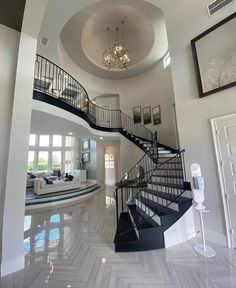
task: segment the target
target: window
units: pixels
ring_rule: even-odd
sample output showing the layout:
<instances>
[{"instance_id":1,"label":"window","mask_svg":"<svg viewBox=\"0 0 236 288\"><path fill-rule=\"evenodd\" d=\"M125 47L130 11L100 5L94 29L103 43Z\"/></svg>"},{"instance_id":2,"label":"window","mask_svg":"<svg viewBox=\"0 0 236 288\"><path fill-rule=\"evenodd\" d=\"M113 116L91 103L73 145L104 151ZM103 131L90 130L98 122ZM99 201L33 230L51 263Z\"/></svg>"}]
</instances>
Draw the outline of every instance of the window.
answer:
<instances>
[{"instance_id":1,"label":"window","mask_svg":"<svg viewBox=\"0 0 236 288\"><path fill-rule=\"evenodd\" d=\"M52 154L52 169L60 169L61 167L61 151L53 151Z\"/></svg>"},{"instance_id":2,"label":"window","mask_svg":"<svg viewBox=\"0 0 236 288\"><path fill-rule=\"evenodd\" d=\"M62 147L62 136L60 135L53 135L53 147Z\"/></svg>"},{"instance_id":3,"label":"window","mask_svg":"<svg viewBox=\"0 0 236 288\"><path fill-rule=\"evenodd\" d=\"M30 134L29 139L29 146L35 146L36 142L36 135L34 134Z\"/></svg>"},{"instance_id":4,"label":"window","mask_svg":"<svg viewBox=\"0 0 236 288\"><path fill-rule=\"evenodd\" d=\"M163 61L164 69L168 67L167 66L171 63L171 60L169 52L166 52L168 53L164 56Z\"/></svg>"},{"instance_id":5,"label":"window","mask_svg":"<svg viewBox=\"0 0 236 288\"><path fill-rule=\"evenodd\" d=\"M70 147L73 146L73 137L69 136L66 136L65 139L65 145L66 147Z\"/></svg>"},{"instance_id":6,"label":"window","mask_svg":"<svg viewBox=\"0 0 236 288\"><path fill-rule=\"evenodd\" d=\"M28 151L28 163L27 167L28 171L32 171L34 170L34 166L35 152L33 151Z\"/></svg>"},{"instance_id":7,"label":"window","mask_svg":"<svg viewBox=\"0 0 236 288\"><path fill-rule=\"evenodd\" d=\"M72 171L72 152L70 151L66 151L65 154L65 173L71 173Z\"/></svg>"},{"instance_id":8,"label":"window","mask_svg":"<svg viewBox=\"0 0 236 288\"><path fill-rule=\"evenodd\" d=\"M42 147L48 147L49 145L49 135L40 135L39 146Z\"/></svg>"},{"instance_id":9,"label":"window","mask_svg":"<svg viewBox=\"0 0 236 288\"><path fill-rule=\"evenodd\" d=\"M47 151L39 151L38 160L38 170L41 171L47 171L48 169L48 156L49 152Z\"/></svg>"},{"instance_id":10,"label":"window","mask_svg":"<svg viewBox=\"0 0 236 288\"><path fill-rule=\"evenodd\" d=\"M56 170L61 169L61 172L72 173L74 165L73 160L73 153L75 146L75 139L73 136L51 135L40 135L30 134L29 141L30 148L28 154L28 163L27 165L28 171L42 172L45 171L51 172L52 170Z\"/></svg>"}]
</instances>

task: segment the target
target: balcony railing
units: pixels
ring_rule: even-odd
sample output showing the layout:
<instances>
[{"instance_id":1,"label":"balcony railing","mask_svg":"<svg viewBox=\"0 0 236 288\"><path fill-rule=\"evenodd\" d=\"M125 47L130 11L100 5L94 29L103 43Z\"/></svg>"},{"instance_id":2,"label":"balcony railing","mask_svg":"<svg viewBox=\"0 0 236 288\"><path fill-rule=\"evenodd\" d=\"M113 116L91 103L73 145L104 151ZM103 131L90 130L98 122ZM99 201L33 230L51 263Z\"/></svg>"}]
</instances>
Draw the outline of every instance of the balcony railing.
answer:
<instances>
[{"instance_id":1,"label":"balcony railing","mask_svg":"<svg viewBox=\"0 0 236 288\"><path fill-rule=\"evenodd\" d=\"M56 98L60 101L63 101L74 107L84 113L88 116L89 122L99 127L117 129L121 129L137 137L152 141L153 139L153 133L140 123L134 123L133 119L120 110L105 109L98 106L90 100L84 87L74 78L61 68L53 63L49 60L39 55L36 55L34 78L34 89Z\"/></svg>"}]
</instances>

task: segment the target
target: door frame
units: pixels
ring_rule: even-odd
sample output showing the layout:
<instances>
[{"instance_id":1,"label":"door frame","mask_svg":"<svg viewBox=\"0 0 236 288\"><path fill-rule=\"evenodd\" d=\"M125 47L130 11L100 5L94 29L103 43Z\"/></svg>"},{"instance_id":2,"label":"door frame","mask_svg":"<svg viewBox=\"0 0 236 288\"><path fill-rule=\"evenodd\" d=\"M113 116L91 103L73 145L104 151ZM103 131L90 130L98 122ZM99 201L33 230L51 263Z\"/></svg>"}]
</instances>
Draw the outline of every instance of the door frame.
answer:
<instances>
[{"instance_id":1,"label":"door frame","mask_svg":"<svg viewBox=\"0 0 236 288\"><path fill-rule=\"evenodd\" d=\"M230 212L229 201L229 197L227 189L224 171L223 166L224 166L222 158L219 140L219 132L217 126L218 121L227 120L229 120L235 118L236 120L236 113L232 113L234 114L223 115L225 116L215 117L210 119L212 131L214 147L215 148L215 152L217 163L217 167L220 184L220 188L222 197L224 214L226 230L227 244L229 249L230 248L234 247L233 241L232 228Z\"/></svg>"}]
</instances>

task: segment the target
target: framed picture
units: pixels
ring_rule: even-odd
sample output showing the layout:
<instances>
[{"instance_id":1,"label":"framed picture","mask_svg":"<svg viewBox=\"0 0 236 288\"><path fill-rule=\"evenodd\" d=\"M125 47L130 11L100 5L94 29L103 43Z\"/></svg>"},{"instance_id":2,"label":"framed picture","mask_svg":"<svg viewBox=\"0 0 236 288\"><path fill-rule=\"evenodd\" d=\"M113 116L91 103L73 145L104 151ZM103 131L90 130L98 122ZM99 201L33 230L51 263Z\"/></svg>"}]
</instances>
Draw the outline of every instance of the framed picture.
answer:
<instances>
[{"instance_id":1,"label":"framed picture","mask_svg":"<svg viewBox=\"0 0 236 288\"><path fill-rule=\"evenodd\" d=\"M236 19L236 13L234 13L198 36L191 41L192 52L194 61L195 70L199 92L199 96L202 97L218 92L236 85L236 39L235 35Z\"/></svg>"},{"instance_id":2,"label":"framed picture","mask_svg":"<svg viewBox=\"0 0 236 288\"><path fill-rule=\"evenodd\" d=\"M135 106L137 107L133 107L133 115L134 123L140 123L142 121L141 116L141 106Z\"/></svg>"},{"instance_id":3,"label":"framed picture","mask_svg":"<svg viewBox=\"0 0 236 288\"><path fill-rule=\"evenodd\" d=\"M112 154L110 154L110 156L109 160L114 160L114 155Z\"/></svg>"},{"instance_id":4,"label":"framed picture","mask_svg":"<svg viewBox=\"0 0 236 288\"><path fill-rule=\"evenodd\" d=\"M143 110L143 120L144 124L150 124L151 122L151 108L149 105L148 107L144 107Z\"/></svg>"},{"instance_id":5,"label":"framed picture","mask_svg":"<svg viewBox=\"0 0 236 288\"><path fill-rule=\"evenodd\" d=\"M89 141L90 140L83 140L82 143L82 150L86 150L89 149L90 144Z\"/></svg>"},{"instance_id":6,"label":"framed picture","mask_svg":"<svg viewBox=\"0 0 236 288\"><path fill-rule=\"evenodd\" d=\"M114 169L114 161L110 161L110 168L113 169Z\"/></svg>"},{"instance_id":7,"label":"framed picture","mask_svg":"<svg viewBox=\"0 0 236 288\"><path fill-rule=\"evenodd\" d=\"M161 122L161 112L160 105L157 106L152 108L153 124L156 125L160 124Z\"/></svg>"},{"instance_id":8,"label":"framed picture","mask_svg":"<svg viewBox=\"0 0 236 288\"><path fill-rule=\"evenodd\" d=\"M91 162L90 161L90 153L88 152L84 153L82 153L82 162L85 163Z\"/></svg>"}]
</instances>

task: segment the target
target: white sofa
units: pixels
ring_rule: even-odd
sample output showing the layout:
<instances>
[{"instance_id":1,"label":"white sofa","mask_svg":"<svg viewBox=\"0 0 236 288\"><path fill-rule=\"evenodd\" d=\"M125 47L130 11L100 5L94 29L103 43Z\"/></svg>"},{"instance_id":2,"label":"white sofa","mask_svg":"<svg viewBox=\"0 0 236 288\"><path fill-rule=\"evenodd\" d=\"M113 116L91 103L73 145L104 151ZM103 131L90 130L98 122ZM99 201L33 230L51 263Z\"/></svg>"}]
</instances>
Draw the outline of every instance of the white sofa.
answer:
<instances>
[{"instance_id":1,"label":"white sofa","mask_svg":"<svg viewBox=\"0 0 236 288\"><path fill-rule=\"evenodd\" d=\"M34 183L34 193L38 195L41 195L51 193L56 193L61 191L73 189L78 188L80 188L80 181L79 177L74 175L74 177L72 181L68 181L58 180L53 181L53 184L46 184L46 181L42 178L35 178Z\"/></svg>"}]
</instances>

